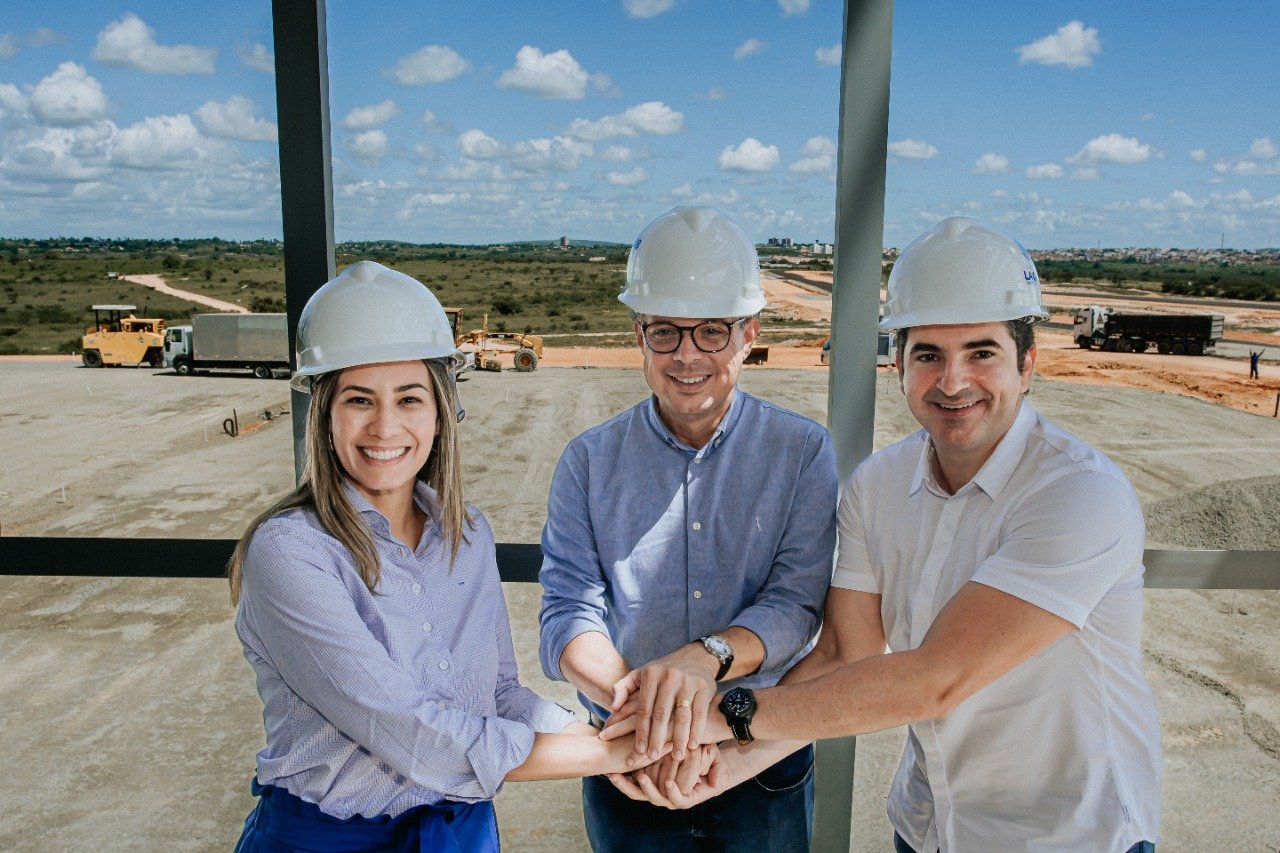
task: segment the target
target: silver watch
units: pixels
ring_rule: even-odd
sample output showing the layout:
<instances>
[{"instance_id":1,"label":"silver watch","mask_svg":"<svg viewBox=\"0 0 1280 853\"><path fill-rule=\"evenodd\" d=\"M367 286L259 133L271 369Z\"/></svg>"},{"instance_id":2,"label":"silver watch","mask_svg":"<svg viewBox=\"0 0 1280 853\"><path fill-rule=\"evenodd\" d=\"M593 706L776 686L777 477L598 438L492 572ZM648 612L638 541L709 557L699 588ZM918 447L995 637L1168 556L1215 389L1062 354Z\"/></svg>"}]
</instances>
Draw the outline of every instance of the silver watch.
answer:
<instances>
[{"instance_id":1,"label":"silver watch","mask_svg":"<svg viewBox=\"0 0 1280 853\"><path fill-rule=\"evenodd\" d=\"M703 647L719 661L720 667L715 677L716 682L722 680L731 668L734 658L733 650L726 638L718 634L712 634L700 638Z\"/></svg>"}]
</instances>

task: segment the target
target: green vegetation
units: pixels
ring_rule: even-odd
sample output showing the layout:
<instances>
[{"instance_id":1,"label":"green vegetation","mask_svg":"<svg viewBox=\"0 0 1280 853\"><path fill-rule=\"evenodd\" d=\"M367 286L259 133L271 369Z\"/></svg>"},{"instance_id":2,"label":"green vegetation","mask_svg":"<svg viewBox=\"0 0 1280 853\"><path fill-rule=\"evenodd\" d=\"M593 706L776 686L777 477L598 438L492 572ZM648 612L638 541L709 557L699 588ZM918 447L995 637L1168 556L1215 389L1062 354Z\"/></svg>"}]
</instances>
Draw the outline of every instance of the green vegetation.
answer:
<instances>
[{"instance_id":1,"label":"green vegetation","mask_svg":"<svg viewBox=\"0 0 1280 853\"><path fill-rule=\"evenodd\" d=\"M1145 263L1135 259L1112 261L1065 261L1043 260L1037 262L1037 268L1044 282L1104 281L1120 287L1145 289L1176 295L1273 302L1280 301L1280 266L1268 265L1186 264Z\"/></svg>"}]
</instances>

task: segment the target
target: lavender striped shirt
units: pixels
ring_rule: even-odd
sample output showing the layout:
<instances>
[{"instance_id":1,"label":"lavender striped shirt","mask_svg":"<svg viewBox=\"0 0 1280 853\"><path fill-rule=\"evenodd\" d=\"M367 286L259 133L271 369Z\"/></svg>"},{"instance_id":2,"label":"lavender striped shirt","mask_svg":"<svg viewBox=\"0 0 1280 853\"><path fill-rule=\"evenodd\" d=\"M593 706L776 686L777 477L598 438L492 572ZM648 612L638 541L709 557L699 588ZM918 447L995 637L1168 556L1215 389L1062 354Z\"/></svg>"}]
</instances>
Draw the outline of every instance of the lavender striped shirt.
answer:
<instances>
[{"instance_id":1,"label":"lavender striped shirt","mask_svg":"<svg viewBox=\"0 0 1280 853\"><path fill-rule=\"evenodd\" d=\"M519 684L507 612L497 572L492 531L481 513L471 508L475 524L451 568L436 522L434 492L419 483L414 498L430 517L415 550L392 538L388 521L348 484L344 492L372 529L383 572L376 596L367 589L349 552L321 527L313 512L295 509L270 519L253 535L244 566L243 586L236 627L263 701L267 745L257 756L257 780L284 788L335 817L394 815L419 804L492 799L507 772L527 759L536 732L558 732L575 718L569 712Z\"/></svg>"}]
</instances>

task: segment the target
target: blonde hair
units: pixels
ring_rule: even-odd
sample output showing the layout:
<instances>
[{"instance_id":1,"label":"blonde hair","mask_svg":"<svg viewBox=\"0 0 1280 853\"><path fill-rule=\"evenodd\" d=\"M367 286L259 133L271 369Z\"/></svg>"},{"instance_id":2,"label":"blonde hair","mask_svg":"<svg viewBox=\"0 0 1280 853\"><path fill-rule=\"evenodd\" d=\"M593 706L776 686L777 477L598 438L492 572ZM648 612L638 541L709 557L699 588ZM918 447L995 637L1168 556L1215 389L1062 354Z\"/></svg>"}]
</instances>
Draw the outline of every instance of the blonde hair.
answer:
<instances>
[{"instance_id":1,"label":"blonde hair","mask_svg":"<svg viewBox=\"0 0 1280 853\"><path fill-rule=\"evenodd\" d=\"M231 604L236 606L240 597L243 567L250 541L260 526L271 518L297 507L314 511L322 527L348 549L366 586L374 593L380 579L380 561L370 528L346 496L342 487L346 477L332 445L330 414L341 370L314 378L307 420L304 469L300 482L293 491L254 519L238 542L228 564ZM466 509L462 487L457 409L448 367L440 361L426 360L438 415L436 434L427 462L416 476L436 491L438 521L453 565L460 543L467 539L464 531L475 526Z\"/></svg>"}]
</instances>

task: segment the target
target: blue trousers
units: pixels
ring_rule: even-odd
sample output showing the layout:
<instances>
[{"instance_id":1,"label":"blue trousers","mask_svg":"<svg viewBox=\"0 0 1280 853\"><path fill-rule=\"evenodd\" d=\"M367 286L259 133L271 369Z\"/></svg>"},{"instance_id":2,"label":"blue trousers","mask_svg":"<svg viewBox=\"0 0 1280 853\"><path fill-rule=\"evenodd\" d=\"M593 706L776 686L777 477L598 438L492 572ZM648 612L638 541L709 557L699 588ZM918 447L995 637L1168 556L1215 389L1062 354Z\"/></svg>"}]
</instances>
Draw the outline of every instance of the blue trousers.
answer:
<instances>
[{"instance_id":1,"label":"blue trousers","mask_svg":"<svg viewBox=\"0 0 1280 853\"><path fill-rule=\"evenodd\" d=\"M630 799L617 790L604 776L583 779L583 809L588 837L595 853L673 853L686 851L772 853L808 853L812 834L813 800L813 746L806 746L754 777L712 799L686 810L675 811Z\"/></svg>"},{"instance_id":2,"label":"blue trousers","mask_svg":"<svg viewBox=\"0 0 1280 853\"><path fill-rule=\"evenodd\" d=\"M418 806L394 816L383 815L373 818L358 816L343 820L331 816L282 788L260 785L255 778L250 788L260 800L246 820L242 835L235 849L236 853L369 853L373 851L393 853L497 853L499 846L496 818L492 803L488 801L473 804L445 802L441 804Z\"/></svg>"}]
</instances>

